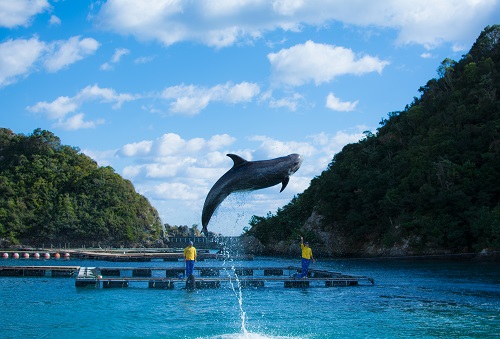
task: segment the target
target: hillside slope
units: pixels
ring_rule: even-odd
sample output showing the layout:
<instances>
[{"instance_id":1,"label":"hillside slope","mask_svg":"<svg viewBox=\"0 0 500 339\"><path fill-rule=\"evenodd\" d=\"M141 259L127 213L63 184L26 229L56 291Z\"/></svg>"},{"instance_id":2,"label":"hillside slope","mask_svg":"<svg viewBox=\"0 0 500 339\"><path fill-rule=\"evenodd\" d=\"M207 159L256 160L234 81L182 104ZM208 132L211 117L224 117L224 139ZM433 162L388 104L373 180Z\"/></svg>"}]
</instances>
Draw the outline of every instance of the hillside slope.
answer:
<instances>
[{"instance_id":1,"label":"hillside slope","mask_svg":"<svg viewBox=\"0 0 500 339\"><path fill-rule=\"evenodd\" d=\"M122 178L110 167L99 167L95 161L80 152L77 148L61 145L59 138L48 131L37 129L30 136L18 135L8 129L0 128L0 246L19 243L27 245L43 245L69 243L73 246L88 245L109 245L113 246L143 244L159 238L162 226L158 213L142 195L136 193L131 182Z\"/></svg>"},{"instance_id":2,"label":"hillside slope","mask_svg":"<svg viewBox=\"0 0 500 339\"><path fill-rule=\"evenodd\" d=\"M365 138L357 143L347 145L333 159L325 171L311 181L310 187L277 212L263 217L253 216L246 235L256 238L265 248L264 252L286 254L302 234L315 244L316 251L328 255L391 255L469 252L500 248L500 25L495 25L484 30L468 53L458 62L446 58L438 68L438 77L420 88L421 95L402 111L389 113L388 118L382 120L376 134L365 132Z\"/></svg>"}]
</instances>

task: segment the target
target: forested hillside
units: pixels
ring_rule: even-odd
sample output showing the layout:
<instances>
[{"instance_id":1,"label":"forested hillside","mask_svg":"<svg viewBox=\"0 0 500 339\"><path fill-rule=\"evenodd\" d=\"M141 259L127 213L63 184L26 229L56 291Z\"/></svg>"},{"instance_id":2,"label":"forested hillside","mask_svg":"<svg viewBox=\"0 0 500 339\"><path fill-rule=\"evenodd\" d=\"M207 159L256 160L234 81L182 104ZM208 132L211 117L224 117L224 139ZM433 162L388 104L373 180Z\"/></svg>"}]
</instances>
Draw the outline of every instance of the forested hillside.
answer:
<instances>
[{"instance_id":1,"label":"forested hillside","mask_svg":"<svg viewBox=\"0 0 500 339\"><path fill-rule=\"evenodd\" d=\"M73 246L97 244L118 246L123 245L132 245L158 239L162 226L157 212L144 197L136 192L131 182L122 178L110 167L99 167L95 161L80 152L77 148L61 145L59 138L50 132L38 129L28 136L17 134L8 129L0 128L0 242L4 245L20 243L30 245L69 243Z\"/></svg>"},{"instance_id":2,"label":"forested hillside","mask_svg":"<svg viewBox=\"0 0 500 339\"><path fill-rule=\"evenodd\" d=\"M484 30L468 53L458 62L446 58L438 68L438 76L419 89L422 94L402 111L389 113L387 119L383 119L376 133L365 132L365 138L358 143L346 145L333 159L325 171L311 181L310 187L277 212L263 217L253 216L247 234L255 237L272 252L279 252L279 244L296 242L300 233L309 238L320 252L332 255L443 253L469 252L500 248L500 25L495 25Z\"/></svg>"}]
</instances>

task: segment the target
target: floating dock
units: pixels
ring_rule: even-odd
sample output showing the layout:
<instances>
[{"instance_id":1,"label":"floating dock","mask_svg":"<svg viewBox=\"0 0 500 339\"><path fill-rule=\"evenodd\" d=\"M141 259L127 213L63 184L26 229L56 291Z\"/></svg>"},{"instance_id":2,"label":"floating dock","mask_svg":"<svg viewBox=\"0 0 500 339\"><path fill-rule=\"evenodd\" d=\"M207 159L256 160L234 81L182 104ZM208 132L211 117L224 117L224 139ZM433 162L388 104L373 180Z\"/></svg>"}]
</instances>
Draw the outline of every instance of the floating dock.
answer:
<instances>
[{"instance_id":1,"label":"floating dock","mask_svg":"<svg viewBox=\"0 0 500 339\"><path fill-rule=\"evenodd\" d=\"M77 274L81 266L0 266L0 277L76 277Z\"/></svg>"},{"instance_id":2,"label":"floating dock","mask_svg":"<svg viewBox=\"0 0 500 339\"><path fill-rule=\"evenodd\" d=\"M186 280L184 276L184 267L92 267L70 266L0 266L0 277L36 277L75 278L75 287L111 288L142 287L160 289L184 289L186 285ZM282 286L286 288L325 287L336 287L366 285L374 285L374 279L367 276L350 275L324 270L310 269L307 278L299 278L301 268L297 267L206 267L198 266L194 269L195 289L218 288L236 284L242 287Z\"/></svg>"},{"instance_id":3,"label":"floating dock","mask_svg":"<svg viewBox=\"0 0 500 339\"><path fill-rule=\"evenodd\" d=\"M195 267L195 289L218 288L231 284L237 284L242 287L260 287L281 285L286 288L359 286L360 284L373 285L374 281L372 277L349 275L328 271L311 269L307 278L299 278L300 268L294 267ZM162 289L181 289L186 288L186 280L183 275L185 268L156 268L120 267L80 267L75 282L75 287L110 288L142 287Z\"/></svg>"},{"instance_id":4,"label":"floating dock","mask_svg":"<svg viewBox=\"0 0 500 339\"><path fill-rule=\"evenodd\" d=\"M20 260L27 259L64 259L97 260L117 262L149 262L154 260L169 261L176 261L183 260L183 253L181 249L160 249L150 250L146 249L126 250L100 250L96 249L90 250L64 250L43 250L37 251L33 250L15 251L3 251L3 259L11 258ZM214 260L227 260L229 255L222 253L212 253L208 250L200 249L197 254L197 261ZM253 261L253 256L244 254L238 255L232 254L230 259L242 261Z\"/></svg>"},{"instance_id":5,"label":"floating dock","mask_svg":"<svg viewBox=\"0 0 500 339\"><path fill-rule=\"evenodd\" d=\"M98 260L118 262L146 262L154 260L171 261L176 261L183 260L183 252L136 252L128 251L124 252L114 251L107 252L91 251L76 251L71 253L71 257L84 260ZM217 253L210 253L207 251L198 250L197 257L197 261L204 261L208 259L215 260L228 260L228 255ZM253 261L253 256L251 255L232 255L230 259L237 260Z\"/></svg>"}]
</instances>

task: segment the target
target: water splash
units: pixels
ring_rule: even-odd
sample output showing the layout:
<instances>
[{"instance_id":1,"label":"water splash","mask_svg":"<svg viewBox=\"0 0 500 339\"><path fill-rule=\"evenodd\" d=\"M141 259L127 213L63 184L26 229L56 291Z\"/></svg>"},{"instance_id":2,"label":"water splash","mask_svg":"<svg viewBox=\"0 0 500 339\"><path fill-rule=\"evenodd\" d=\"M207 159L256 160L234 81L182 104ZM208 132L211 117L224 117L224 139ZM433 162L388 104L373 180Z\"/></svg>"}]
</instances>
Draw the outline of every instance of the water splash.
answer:
<instances>
[{"instance_id":1,"label":"water splash","mask_svg":"<svg viewBox=\"0 0 500 339\"><path fill-rule=\"evenodd\" d=\"M234 294L238 301L241 323L241 330L243 335L247 338L248 332L246 328L246 322L247 318L246 313L243 307L243 297L241 285L238 274L236 272L233 259L231 258L228 246L229 245L225 243L222 251L224 259L222 266L224 267L227 264L229 264L229 271L227 271L230 280L229 281L232 290ZM234 282L233 278L234 276Z\"/></svg>"},{"instance_id":2,"label":"water splash","mask_svg":"<svg viewBox=\"0 0 500 339\"><path fill-rule=\"evenodd\" d=\"M302 337L282 336L278 336L268 335L256 333L250 333L246 332L248 333L243 333L225 334L217 336L212 336L204 338L198 338L201 339L305 339Z\"/></svg>"}]
</instances>

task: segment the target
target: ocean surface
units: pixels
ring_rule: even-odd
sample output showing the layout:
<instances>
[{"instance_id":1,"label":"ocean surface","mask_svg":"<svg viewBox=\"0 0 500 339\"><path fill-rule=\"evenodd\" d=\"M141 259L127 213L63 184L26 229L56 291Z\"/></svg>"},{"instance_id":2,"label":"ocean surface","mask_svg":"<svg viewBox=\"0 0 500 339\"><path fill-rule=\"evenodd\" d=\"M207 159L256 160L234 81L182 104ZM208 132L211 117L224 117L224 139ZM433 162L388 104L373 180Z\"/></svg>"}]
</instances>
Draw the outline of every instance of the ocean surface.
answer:
<instances>
[{"instance_id":1,"label":"ocean surface","mask_svg":"<svg viewBox=\"0 0 500 339\"><path fill-rule=\"evenodd\" d=\"M0 277L0 338L253 338L500 338L500 263L424 261L319 260L310 267L349 274L371 276L376 283L351 287L335 287L285 288L279 285L240 289L237 284L217 289L207 289L188 292L182 289L160 290L136 287L107 289L75 288L75 278L32 277ZM101 267L183 267L183 262L169 262L157 261L137 263L117 263L104 261L54 260L0 260L0 265L61 265ZM258 257L253 261L199 261L196 266L261 267L301 266L299 260Z\"/></svg>"}]
</instances>

